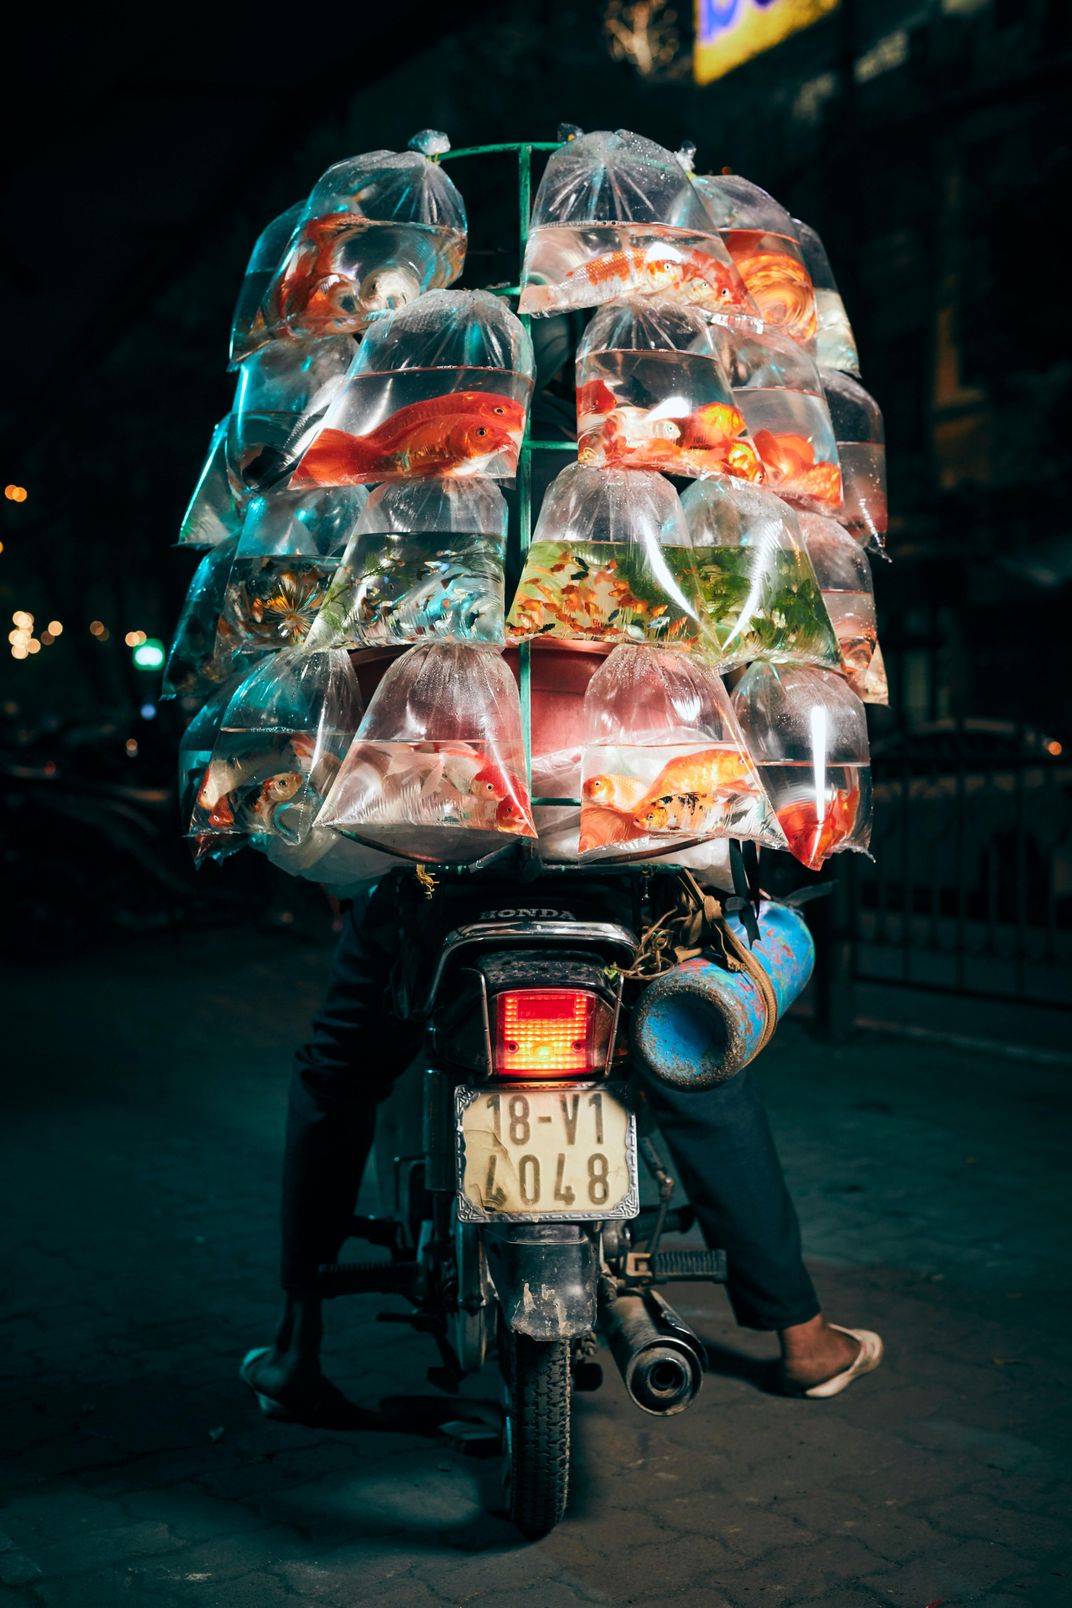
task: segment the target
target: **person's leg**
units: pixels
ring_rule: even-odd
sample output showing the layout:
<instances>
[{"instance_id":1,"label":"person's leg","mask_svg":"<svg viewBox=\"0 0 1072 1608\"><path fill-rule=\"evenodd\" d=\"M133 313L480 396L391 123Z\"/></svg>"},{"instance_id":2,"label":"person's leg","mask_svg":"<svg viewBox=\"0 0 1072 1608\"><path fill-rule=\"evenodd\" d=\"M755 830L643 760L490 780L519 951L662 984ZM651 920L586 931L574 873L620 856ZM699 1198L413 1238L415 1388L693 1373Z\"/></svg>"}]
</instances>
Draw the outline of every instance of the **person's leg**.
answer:
<instances>
[{"instance_id":1,"label":"person's leg","mask_svg":"<svg viewBox=\"0 0 1072 1608\"><path fill-rule=\"evenodd\" d=\"M803 1262L798 1218L788 1191L757 1083L748 1068L723 1084L703 1092L682 1092L646 1079L647 1097L708 1245L726 1250L728 1270L727 1292L739 1325L778 1332L782 1347L784 1382L793 1387L816 1384L852 1364L858 1343L825 1322L813 1284Z\"/></svg>"}]
</instances>

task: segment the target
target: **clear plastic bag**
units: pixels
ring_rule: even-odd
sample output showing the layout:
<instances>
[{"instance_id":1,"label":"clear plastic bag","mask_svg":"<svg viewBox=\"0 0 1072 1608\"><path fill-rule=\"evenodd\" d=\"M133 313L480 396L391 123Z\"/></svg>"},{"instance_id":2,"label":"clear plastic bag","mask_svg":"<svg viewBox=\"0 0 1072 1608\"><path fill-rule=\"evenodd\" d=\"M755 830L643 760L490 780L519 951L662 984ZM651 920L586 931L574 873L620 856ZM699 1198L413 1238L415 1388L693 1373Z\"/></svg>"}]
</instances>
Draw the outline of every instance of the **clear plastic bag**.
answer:
<instances>
[{"instance_id":1,"label":"clear plastic bag","mask_svg":"<svg viewBox=\"0 0 1072 1608\"><path fill-rule=\"evenodd\" d=\"M262 305L262 324L269 338L291 337L306 339L361 331L374 318L407 305L427 291L451 284L461 273L466 251L467 223L463 199L444 169L416 150L397 152L379 150L336 163L319 179L302 211L297 230L265 293Z\"/></svg>"},{"instance_id":2,"label":"clear plastic bag","mask_svg":"<svg viewBox=\"0 0 1072 1608\"><path fill-rule=\"evenodd\" d=\"M534 365L531 339L518 318L499 299L486 291L431 291L408 308L374 323L365 335L344 384L306 446L291 481L293 487L375 482L418 477L468 476L511 480L515 474L533 383Z\"/></svg>"},{"instance_id":3,"label":"clear plastic bag","mask_svg":"<svg viewBox=\"0 0 1072 1608\"><path fill-rule=\"evenodd\" d=\"M298 228L304 209L303 202L297 202L268 224L256 241L241 284L233 316L229 352L229 366L236 367L242 360L267 343L270 338L264 312L264 299Z\"/></svg>"},{"instance_id":4,"label":"clear plastic bag","mask_svg":"<svg viewBox=\"0 0 1072 1608\"><path fill-rule=\"evenodd\" d=\"M872 576L867 554L837 521L817 515L804 513L799 518L806 547L838 642L842 668L850 685L865 702L877 701L865 696L868 675L877 646L877 626Z\"/></svg>"},{"instance_id":5,"label":"clear plastic bag","mask_svg":"<svg viewBox=\"0 0 1072 1608\"><path fill-rule=\"evenodd\" d=\"M237 684L222 714L212 751L196 788L188 822L192 837L227 837L253 842L274 834L299 845L308 834L349 747L360 718L361 698L354 670L345 651L305 655L301 650L283 650L270 656Z\"/></svg>"},{"instance_id":6,"label":"clear plastic bag","mask_svg":"<svg viewBox=\"0 0 1072 1608\"><path fill-rule=\"evenodd\" d=\"M887 706L889 702L888 680L881 645L876 642L875 650L866 671L849 678L850 684L863 703L875 706Z\"/></svg>"},{"instance_id":7,"label":"clear plastic bag","mask_svg":"<svg viewBox=\"0 0 1072 1608\"><path fill-rule=\"evenodd\" d=\"M178 539L179 545L200 548L214 547L238 535L243 519L247 495L244 491L236 494L227 470L226 446L229 424L229 415L215 426L207 455L190 502L182 520Z\"/></svg>"},{"instance_id":8,"label":"clear plastic bag","mask_svg":"<svg viewBox=\"0 0 1072 1608\"><path fill-rule=\"evenodd\" d=\"M787 501L821 512L837 512L842 500L842 485L835 435L818 370L805 349L785 336L738 331L723 335L730 354L730 372L734 393L763 466L766 485Z\"/></svg>"},{"instance_id":9,"label":"clear plastic bag","mask_svg":"<svg viewBox=\"0 0 1072 1608\"><path fill-rule=\"evenodd\" d=\"M709 838L750 838L773 847L785 846L717 672L699 659L653 647L617 647L591 679L585 699L579 851L584 858L625 858L686 848Z\"/></svg>"},{"instance_id":10,"label":"clear plastic bag","mask_svg":"<svg viewBox=\"0 0 1072 1608\"><path fill-rule=\"evenodd\" d=\"M536 837L527 785L520 702L516 684L498 649L450 642L413 646L390 666L376 690L318 823L377 847L413 860L471 863L507 847L512 837Z\"/></svg>"},{"instance_id":11,"label":"clear plastic bag","mask_svg":"<svg viewBox=\"0 0 1072 1608\"><path fill-rule=\"evenodd\" d=\"M818 870L829 856L849 849L867 853L871 833L872 803L870 756L864 706L840 675L823 670L755 663L745 673L733 692L732 705L791 853L809 869Z\"/></svg>"},{"instance_id":12,"label":"clear plastic bag","mask_svg":"<svg viewBox=\"0 0 1072 1608\"><path fill-rule=\"evenodd\" d=\"M810 346L818 328L815 293L790 214L763 189L738 175L698 176L695 185L767 329Z\"/></svg>"},{"instance_id":13,"label":"clear plastic bag","mask_svg":"<svg viewBox=\"0 0 1072 1608\"><path fill-rule=\"evenodd\" d=\"M364 487L352 487L299 493L278 493L251 500L225 589L220 612L217 653L239 659L304 643L326 599L348 541L369 496Z\"/></svg>"},{"instance_id":14,"label":"clear plastic bag","mask_svg":"<svg viewBox=\"0 0 1072 1608\"><path fill-rule=\"evenodd\" d=\"M334 394L341 385L355 354L354 340L345 336L308 342L274 341L247 358L240 366L233 409L228 422L226 446L227 474L237 495L277 485L286 477Z\"/></svg>"},{"instance_id":15,"label":"clear plastic bag","mask_svg":"<svg viewBox=\"0 0 1072 1608\"><path fill-rule=\"evenodd\" d=\"M176 627L163 674L161 697L206 697L227 678L231 656L226 642L220 641L220 622L224 597L239 538L234 537L205 553L194 573Z\"/></svg>"},{"instance_id":16,"label":"clear plastic bag","mask_svg":"<svg viewBox=\"0 0 1072 1608\"><path fill-rule=\"evenodd\" d=\"M883 547L888 525L884 428L882 414L878 404L856 379L834 370L824 370L821 377L835 433L843 483L843 501L836 517L862 544Z\"/></svg>"},{"instance_id":17,"label":"clear plastic bag","mask_svg":"<svg viewBox=\"0 0 1072 1608\"><path fill-rule=\"evenodd\" d=\"M631 469L599 469L572 463L556 477L546 494L507 622L510 640L541 637L610 642L653 642L681 648L695 647L701 640L700 609L692 593L693 573L688 534L679 500L671 484L659 474Z\"/></svg>"},{"instance_id":18,"label":"clear plastic bag","mask_svg":"<svg viewBox=\"0 0 1072 1608\"><path fill-rule=\"evenodd\" d=\"M793 224L815 291L817 322L813 348L815 359L819 366L859 375L859 359L854 335L826 251L817 233L800 219L793 219Z\"/></svg>"},{"instance_id":19,"label":"clear plastic bag","mask_svg":"<svg viewBox=\"0 0 1072 1608\"><path fill-rule=\"evenodd\" d=\"M221 724L229 703L242 678L234 677L215 689L187 726L178 746L178 799L181 821L192 823L197 799L215 748ZM210 832L190 834L194 860L199 863L207 857L221 857L243 846L239 838L230 843Z\"/></svg>"},{"instance_id":20,"label":"clear plastic bag","mask_svg":"<svg viewBox=\"0 0 1072 1608\"><path fill-rule=\"evenodd\" d=\"M356 527L309 638L309 647L358 647L411 645L428 638L504 645L504 564L508 511L502 492L492 481L429 481L390 483L375 489Z\"/></svg>"},{"instance_id":21,"label":"clear plastic bag","mask_svg":"<svg viewBox=\"0 0 1072 1608\"><path fill-rule=\"evenodd\" d=\"M578 454L581 464L655 470L682 476L726 474L749 480L763 479L762 467L731 389L712 330L703 312L660 297L634 297L607 304L592 319L578 348L576 368Z\"/></svg>"},{"instance_id":22,"label":"clear plastic bag","mask_svg":"<svg viewBox=\"0 0 1072 1608\"><path fill-rule=\"evenodd\" d=\"M624 295L663 293L714 312L759 316L692 182L675 156L663 148L628 131L590 133L572 139L552 153L536 194L522 274L521 313L541 314L597 305Z\"/></svg>"}]
</instances>

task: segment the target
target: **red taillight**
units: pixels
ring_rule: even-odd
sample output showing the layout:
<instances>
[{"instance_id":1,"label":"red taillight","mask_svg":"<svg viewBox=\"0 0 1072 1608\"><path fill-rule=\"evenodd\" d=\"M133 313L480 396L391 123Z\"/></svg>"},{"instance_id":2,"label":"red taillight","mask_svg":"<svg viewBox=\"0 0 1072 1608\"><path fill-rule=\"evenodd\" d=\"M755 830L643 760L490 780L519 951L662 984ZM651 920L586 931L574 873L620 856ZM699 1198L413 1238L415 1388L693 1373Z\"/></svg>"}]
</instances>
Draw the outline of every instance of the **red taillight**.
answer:
<instances>
[{"instance_id":1,"label":"red taillight","mask_svg":"<svg viewBox=\"0 0 1072 1608\"><path fill-rule=\"evenodd\" d=\"M581 990L561 989L534 989L503 992L494 997L495 1025L494 1073L499 1076L525 1078L588 1076L602 1071L606 1064L611 1018L609 1008L598 996Z\"/></svg>"}]
</instances>

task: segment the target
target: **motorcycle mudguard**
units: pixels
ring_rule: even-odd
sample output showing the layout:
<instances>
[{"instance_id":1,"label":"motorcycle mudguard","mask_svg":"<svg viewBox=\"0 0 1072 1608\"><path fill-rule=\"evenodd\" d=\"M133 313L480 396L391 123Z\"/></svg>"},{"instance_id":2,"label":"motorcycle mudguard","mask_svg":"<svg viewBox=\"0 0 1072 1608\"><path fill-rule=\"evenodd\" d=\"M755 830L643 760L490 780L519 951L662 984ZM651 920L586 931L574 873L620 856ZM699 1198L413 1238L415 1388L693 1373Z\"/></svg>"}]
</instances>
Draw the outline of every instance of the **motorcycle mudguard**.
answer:
<instances>
[{"instance_id":1,"label":"motorcycle mudguard","mask_svg":"<svg viewBox=\"0 0 1072 1608\"><path fill-rule=\"evenodd\" d=\"M504 1318L511 1330L539 1341L554 1341L588 1333L595 1327L597 1299L597 1261L593 1239L577 1224L531 1225L510 1224L486 1229L486 1250L490 1270Z\"/></svg>"}]
</instances>

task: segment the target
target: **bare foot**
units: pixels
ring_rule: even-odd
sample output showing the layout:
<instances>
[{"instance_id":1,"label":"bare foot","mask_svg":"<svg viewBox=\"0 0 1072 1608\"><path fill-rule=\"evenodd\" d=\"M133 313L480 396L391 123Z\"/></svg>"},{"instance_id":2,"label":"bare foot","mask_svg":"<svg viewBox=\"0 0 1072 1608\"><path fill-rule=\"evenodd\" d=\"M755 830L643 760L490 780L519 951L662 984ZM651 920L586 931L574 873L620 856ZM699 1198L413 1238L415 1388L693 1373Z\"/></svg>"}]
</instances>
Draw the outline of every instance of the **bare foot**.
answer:
<instances>
[{"instance_id":1,"label":"bare foot","mask_svg":"<svg viewBox=\"0 0 1072 1608\"><path fill-rule=\"evenodd\" d=\"M806 1323L790 1327L779 1332L782 1348L781 1376L783 1384L793 1389L805 1389L824 1382L851 1366L859 1354L860 1344L853 1337L830 1326L821 1314Z\"/></svg>"}]
</instances>

